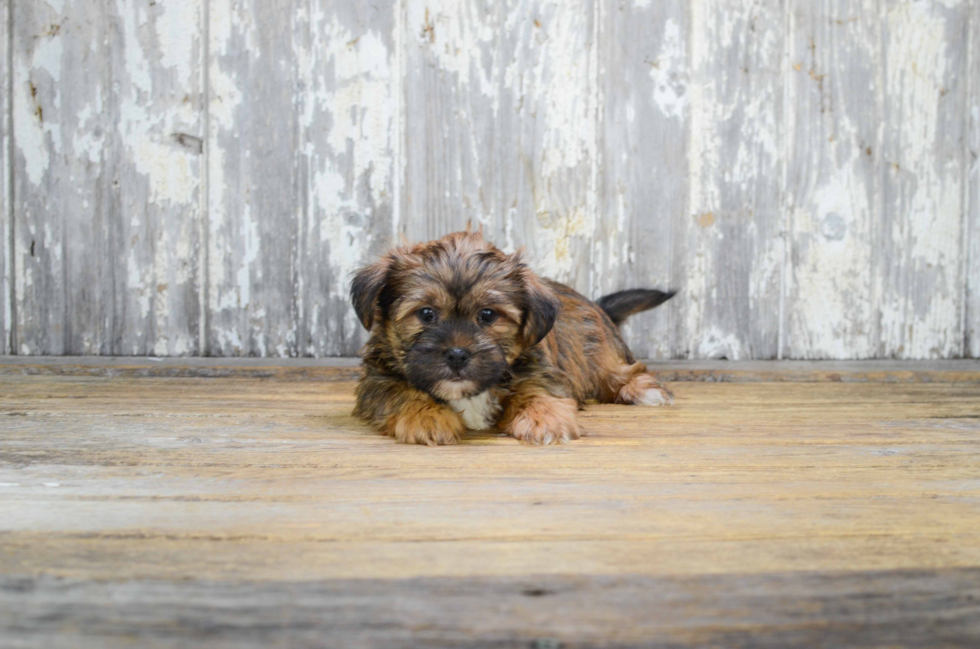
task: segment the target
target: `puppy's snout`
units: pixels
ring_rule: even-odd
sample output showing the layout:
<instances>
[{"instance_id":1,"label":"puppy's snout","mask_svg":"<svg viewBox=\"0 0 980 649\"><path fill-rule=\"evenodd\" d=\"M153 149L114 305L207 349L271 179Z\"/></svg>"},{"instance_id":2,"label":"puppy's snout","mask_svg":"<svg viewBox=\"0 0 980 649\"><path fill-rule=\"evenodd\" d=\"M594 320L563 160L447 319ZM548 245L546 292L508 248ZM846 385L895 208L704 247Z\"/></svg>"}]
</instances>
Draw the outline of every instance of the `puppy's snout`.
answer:
<instances>
[{"instance_id":1,"label":"puppy's snout","mask_svg":"<svg viewBox=\"0 0 980 649\"><path fill-rule=\"evenodd\" d=\"M445 354L446 361L450 368L457 372L461 370L466 366L472 354L467 350L460 348L454 348L447 351Z\"/></svg>"}]
</instances>

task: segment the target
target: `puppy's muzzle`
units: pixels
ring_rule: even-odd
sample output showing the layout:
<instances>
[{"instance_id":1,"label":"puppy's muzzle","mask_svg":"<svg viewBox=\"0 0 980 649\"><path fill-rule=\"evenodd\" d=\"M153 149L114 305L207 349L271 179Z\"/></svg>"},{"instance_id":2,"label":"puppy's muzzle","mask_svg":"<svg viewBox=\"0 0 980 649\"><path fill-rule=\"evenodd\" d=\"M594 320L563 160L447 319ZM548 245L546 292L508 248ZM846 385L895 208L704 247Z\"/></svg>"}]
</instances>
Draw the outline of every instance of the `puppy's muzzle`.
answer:
<instances>
[{"instance_id":1,"label":"puppy's muzzle","mask_svg":"<svg viewBox=\"0 0 980 649\"><path fill-rule=\"evenodd\" d=\"M468 363L472 355L468 350L460 348L453 348L446 351L445 356L447 365L455 372L460 372Z\"/></svg>"}]
</instances>

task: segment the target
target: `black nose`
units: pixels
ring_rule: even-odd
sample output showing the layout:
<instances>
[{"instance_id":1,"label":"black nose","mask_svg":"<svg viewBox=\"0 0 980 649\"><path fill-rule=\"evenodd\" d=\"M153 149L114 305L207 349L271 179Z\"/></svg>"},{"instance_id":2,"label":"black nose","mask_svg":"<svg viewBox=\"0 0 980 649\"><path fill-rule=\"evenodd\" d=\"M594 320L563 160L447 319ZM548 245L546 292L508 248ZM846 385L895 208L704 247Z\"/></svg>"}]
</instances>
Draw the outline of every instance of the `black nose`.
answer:
<instances>
[{"instance_id":1,"label":"black nose","mask_svg":"<svg viewBox=\"0 0 980 649\"><path fill-rule=\"evenodd\" d=\"M446 361L450 368L456 371L461 370L467 363L471 356L470 352L464 349L458 348L454 348L447 351L445 354Z\"/></svg>"}]
</instances>

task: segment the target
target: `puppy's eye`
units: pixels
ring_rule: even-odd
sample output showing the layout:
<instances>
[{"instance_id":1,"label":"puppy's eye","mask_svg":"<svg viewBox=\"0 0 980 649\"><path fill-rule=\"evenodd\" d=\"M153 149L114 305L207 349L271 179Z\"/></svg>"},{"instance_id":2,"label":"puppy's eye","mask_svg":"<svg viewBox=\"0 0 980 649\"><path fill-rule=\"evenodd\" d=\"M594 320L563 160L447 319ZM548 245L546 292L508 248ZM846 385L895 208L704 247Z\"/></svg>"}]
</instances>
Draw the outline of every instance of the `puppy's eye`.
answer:
<instances>
[{"instance_id":1,"label":"puppy's eye","mask_svg":"<svg viewBox=\"0 0 980 649\"><path fill-rule=\"evenodd\" d=\"M426 324L430 324L436 321L437 315L434 309L427 307L426 308L420 309L417 314L421 322Z\"/></svg>"},{"instance_id":2,"label":"puppy's eye","mask_svg":"<svg viewBox=\"0 0 980 649\"><path fill-rule=\"evenodd\" d=\"M484 325L488 325L493 323L497 319L498 315L494 310L490 309L484 309L480 311L478 318L480 323Z\"/></svg>"}]
</instances>

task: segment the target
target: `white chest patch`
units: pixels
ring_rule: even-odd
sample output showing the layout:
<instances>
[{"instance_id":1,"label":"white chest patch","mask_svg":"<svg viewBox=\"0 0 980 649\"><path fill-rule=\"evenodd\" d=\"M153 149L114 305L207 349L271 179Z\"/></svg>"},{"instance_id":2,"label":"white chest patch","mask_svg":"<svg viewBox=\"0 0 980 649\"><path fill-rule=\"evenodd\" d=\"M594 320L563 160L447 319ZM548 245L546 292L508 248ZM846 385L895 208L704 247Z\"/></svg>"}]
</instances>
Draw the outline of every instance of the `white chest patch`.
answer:
<instances>
[{"instance_id":1,"label":"white chest patch","mask_svg":"<svg viewBox=\"0 0 980 649\"><path fill-rule=\"evenodd\" d=\"M497 398L488 390L474 397L449 401L449 405L452 409L460 414L468 430L485 430L495 425L500 412L500 404Z\"/></svg>"}]
</instances>

